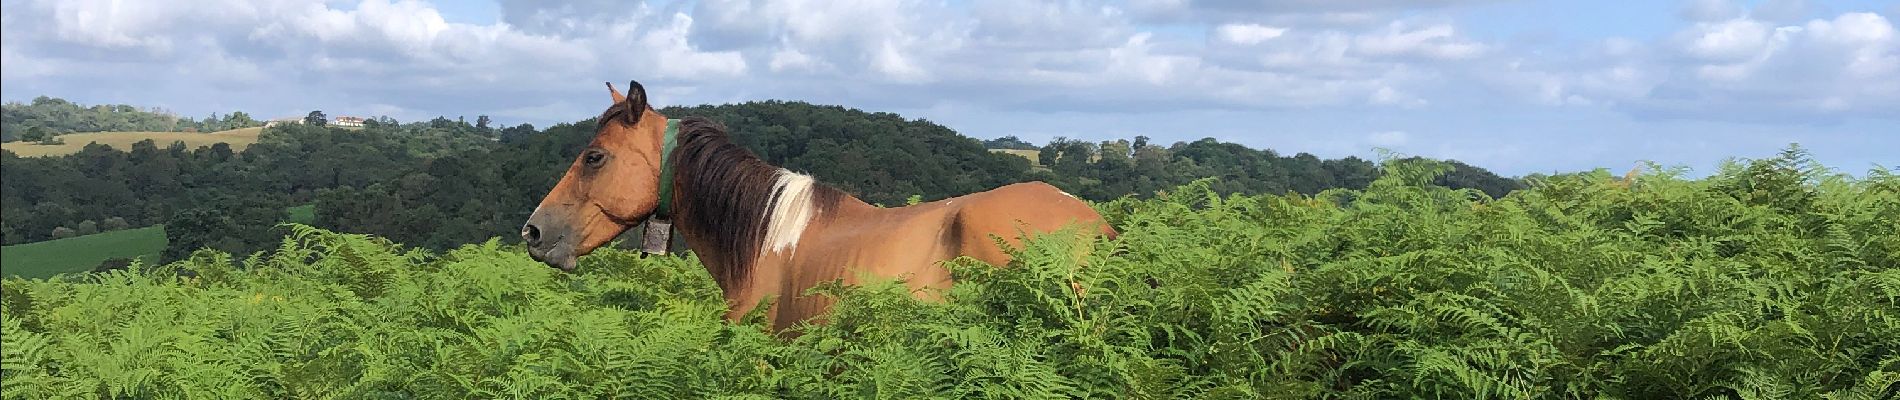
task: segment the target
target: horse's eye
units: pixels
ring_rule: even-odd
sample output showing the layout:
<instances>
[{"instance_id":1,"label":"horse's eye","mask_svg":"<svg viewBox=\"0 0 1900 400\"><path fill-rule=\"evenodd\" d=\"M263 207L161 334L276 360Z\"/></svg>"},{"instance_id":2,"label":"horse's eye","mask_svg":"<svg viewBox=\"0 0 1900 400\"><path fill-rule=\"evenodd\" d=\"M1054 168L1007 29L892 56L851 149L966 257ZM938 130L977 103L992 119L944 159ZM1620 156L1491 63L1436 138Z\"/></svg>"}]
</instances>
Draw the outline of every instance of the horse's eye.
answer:
<instances>
[{"instance_id":1,"label":"horse's eye","mask_svg":"<svg viewBox=\"0 0 1900 400\"><path fill-rule=\"evenodd\" d=\"M599 151L589 151L584 157L584 162L587 166L596 168L601 166L605 158L604 152Z\"/></svg>"}]
</instances>

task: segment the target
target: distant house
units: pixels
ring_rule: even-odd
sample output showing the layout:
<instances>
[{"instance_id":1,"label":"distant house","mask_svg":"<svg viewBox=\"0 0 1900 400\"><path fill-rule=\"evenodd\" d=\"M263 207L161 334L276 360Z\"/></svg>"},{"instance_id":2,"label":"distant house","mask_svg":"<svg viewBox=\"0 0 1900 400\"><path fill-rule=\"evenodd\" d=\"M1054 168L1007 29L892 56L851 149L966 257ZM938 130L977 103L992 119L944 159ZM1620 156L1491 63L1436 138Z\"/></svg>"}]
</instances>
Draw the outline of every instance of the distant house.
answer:
<instances>
[{"instance_id":1,"label":"distant house","mask_svg":"<svg viewBox=\"0 0 1900 400\"><path fill-rule=\"evenodd\" d=\"M339 116L329 121L330 125L338 127L363 127L364 125L365 119L361 117L345 116Z\"/></svg>"},{"instance_id":2,"label":"distant house","mask_svg":"<svg viewBox=\"0 0 1900 400\"><path fill-rule=\"evenodd\" d=\"M303 123L303 117L283 117L266 121L264 126L267 128L285 124L299 124Z\"/></svg>"}]
</instances>

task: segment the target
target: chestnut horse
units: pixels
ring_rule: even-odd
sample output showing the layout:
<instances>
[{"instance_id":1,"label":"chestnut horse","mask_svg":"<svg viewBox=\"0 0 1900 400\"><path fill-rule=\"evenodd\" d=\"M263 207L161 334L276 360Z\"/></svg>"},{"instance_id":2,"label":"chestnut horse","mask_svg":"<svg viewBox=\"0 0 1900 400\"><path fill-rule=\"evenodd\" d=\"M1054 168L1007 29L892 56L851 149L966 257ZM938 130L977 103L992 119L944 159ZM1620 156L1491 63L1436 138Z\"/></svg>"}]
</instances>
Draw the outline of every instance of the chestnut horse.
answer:
<instances>
[{"instance_id":1,"label":"chestnut horse","mask_svg":"<svg viewBox=\"0 0 1900 400\"><path fill-rule=\"evenodd\" d=\"M828 280L854 284L862 273L881 278L904 278L917 297L931 297L929 288L947 289L953 279L940 262L964 255L999 266L1011 261L997 241L1019 246L1025 235L1048 234L1079 223L1082 238L1117 235L1089 205L1043 182L1020 183L954 198L903 207L879 208L799 173L770 165L731 140L720 124L701 118L672 120L649 107L643 87L634 81L624 96L608 84L613 103L599 118L595 136L531 215L521 231L532 258L571 272L577 259L652 216L669 218L715 279L729 304L728 319L740 318L764 300L773 300L764 315L776 330L825 312L831 301L821 296L801 296L808 288Z\"/></svg>"}]
</instances>

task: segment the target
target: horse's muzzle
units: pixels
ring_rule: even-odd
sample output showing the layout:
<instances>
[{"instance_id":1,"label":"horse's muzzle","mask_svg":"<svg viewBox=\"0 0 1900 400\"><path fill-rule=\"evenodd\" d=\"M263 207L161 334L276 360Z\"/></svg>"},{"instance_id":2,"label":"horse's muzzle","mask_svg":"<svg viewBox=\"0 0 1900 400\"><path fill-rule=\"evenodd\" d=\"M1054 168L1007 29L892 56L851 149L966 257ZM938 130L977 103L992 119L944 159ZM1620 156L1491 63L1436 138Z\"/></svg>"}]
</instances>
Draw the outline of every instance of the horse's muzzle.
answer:
<instances>
[{"instance_id":1,"label":"horse's muzzle","mask_svg":"<svg viewBox=\"0 0 1900 400\"><path fill-rule=\"evenodd\" d=\"M564 228L565 224L549 224L543 213L537 210L523 227L521 234L531 258L564 271L571 271L577 266L577 257L575 250L577 237L572 234L571 229Z\"/></svg>"}]
</instances>

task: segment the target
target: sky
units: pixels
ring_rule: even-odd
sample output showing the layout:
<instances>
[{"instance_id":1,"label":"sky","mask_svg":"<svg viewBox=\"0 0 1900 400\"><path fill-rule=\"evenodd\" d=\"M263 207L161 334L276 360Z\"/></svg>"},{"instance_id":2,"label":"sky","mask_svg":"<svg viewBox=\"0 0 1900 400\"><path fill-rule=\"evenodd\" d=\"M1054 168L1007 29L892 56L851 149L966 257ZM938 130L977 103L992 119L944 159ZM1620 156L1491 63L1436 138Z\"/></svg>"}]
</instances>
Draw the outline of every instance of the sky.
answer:
<instances>
[{"instance_id":1,"label":"sky","mask_svg":"<svg viewBox=\"0 0 1900 400\"><path fill-rule=\"evenodd\" d=\"M1796 142L1833 169L1853 174L1900 165L1900 1L1708 0L1505 1L1501 0L1121 0L1117 1L939 0L406 1L210 0L198 1L0 0L0 99L23 102L44 94L87 104L133 104L195 117L238 110L269 119L323 110L329 115L390 116L403 121L488 114L501 124L530 123L540 127L590 118L609 105L602 82L641 81L656 106L714 104L773 99L833 104L936 122L978 139L1014 135L1040 144L1057 137L1096 141L1148 136L1160 143L1212 138L1280 152L1375 158L1380 148L1407 155L1455 159L1512 176L1606 168L1619 172L1649 161L1706 174L1730 157L1765 158Z\"/></svg>"}]
</instances>

